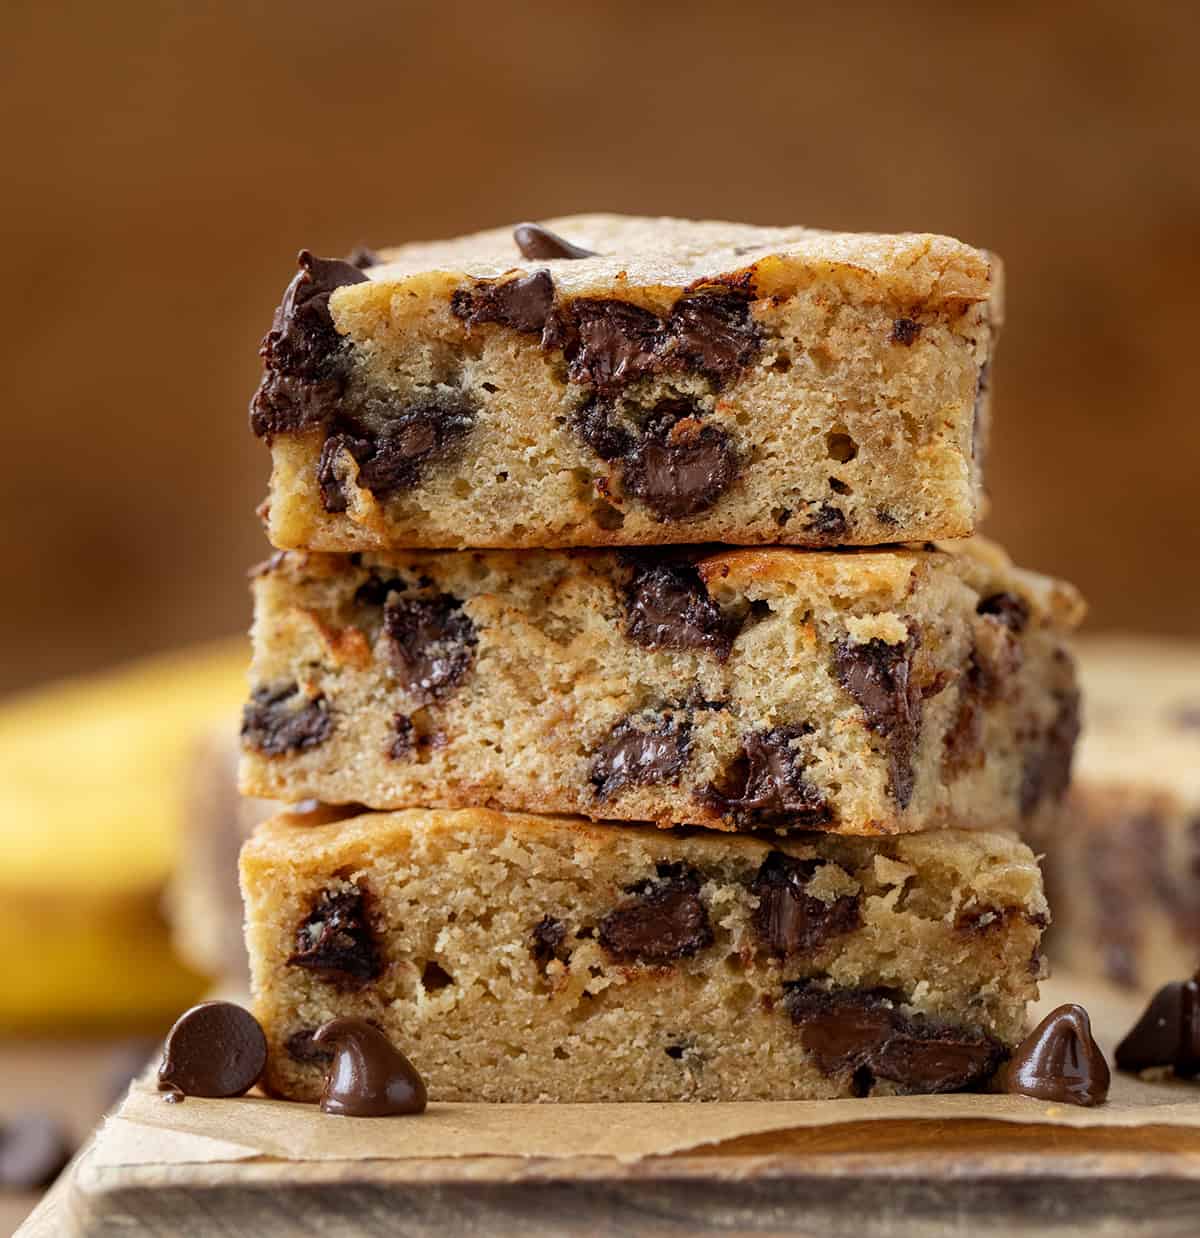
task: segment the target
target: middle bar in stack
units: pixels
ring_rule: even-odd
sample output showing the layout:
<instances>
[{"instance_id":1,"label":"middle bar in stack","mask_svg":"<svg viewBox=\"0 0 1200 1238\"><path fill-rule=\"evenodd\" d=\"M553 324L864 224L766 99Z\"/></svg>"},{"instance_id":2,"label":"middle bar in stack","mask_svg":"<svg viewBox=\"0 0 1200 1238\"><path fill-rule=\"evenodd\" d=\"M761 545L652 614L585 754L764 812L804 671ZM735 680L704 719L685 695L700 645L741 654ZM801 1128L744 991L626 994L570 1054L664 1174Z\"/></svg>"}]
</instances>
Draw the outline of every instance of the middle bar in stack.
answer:
<instances>
[{"instance_id":1,"label":"middle bar in stack","mask_svg":"<svg viewBox=\"0 0 1200 1238\"><path fill-rule=\"evenodd\" d=\"M1078 723L1074 666L1063 644L1082 607L1071 587L1014 569L996 548L977 542L949 547L842 552L765 549L714 553L512 552L401 553L340 556L286 552L257 576L252 699L245 712L243 790L263 798L364 804L374 809L475 806L739 830L769 827L874 835L948 828L1038 828L1065 789Z\"/></svg>"}]
</instances>

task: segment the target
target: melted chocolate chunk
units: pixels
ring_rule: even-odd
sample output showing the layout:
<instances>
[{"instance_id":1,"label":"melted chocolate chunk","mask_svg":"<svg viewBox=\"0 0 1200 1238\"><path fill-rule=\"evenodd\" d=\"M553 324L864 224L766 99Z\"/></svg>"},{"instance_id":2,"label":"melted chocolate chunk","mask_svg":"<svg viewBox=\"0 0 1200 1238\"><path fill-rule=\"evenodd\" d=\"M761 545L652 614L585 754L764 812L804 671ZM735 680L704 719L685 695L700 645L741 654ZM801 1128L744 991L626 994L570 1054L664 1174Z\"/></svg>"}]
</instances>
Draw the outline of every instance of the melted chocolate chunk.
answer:
<instances>
[{"instance_id":1,"label":"melted chocolate chunk","mask_svg":"<svg viewBox=\"0 0 1200 1238\"><path fill-rule=\"evenodd\" d=\"M270 438L279 433L294 432L315 427L334 411L345 389L344 347L329 311L329 296L337 288L368 279L357 267L341 260L319 259L306 250L299 253L300 270L289 285L259 350L266 363L265 375L251 403L251 427L256 436Z\"/></svg>"},{"instance_id":2,"label":"melted chocolate chunk","mask_svg":"<svg viewBox=\"0 0 1200 1238\"><path fill-rule=\"evenodd\" d=\"M651 650L701 651L711 653L722 663L728 658L733 642L734 628L710 596L698 569L690 563L659 562L636 567L625 591L626 635L633 643Z\"/></svg>"},{"instance_id":3,"label":"melted chocolate chunk","mask_svg":"<svg viewBox=\"0 0 1200 1238\"><path fill-rule=\"evenodd\" d=\"M556 958L565 961L565 957L569 957L569 952L563 950L562 945L567 933L567 927L563 922L547 915L535 925L530 935L530 952L535 961L543 966Z\"/></svg>"},{"instance_id":4,"label":"melted chocolate chunk","mask_svg":"<svg viewBox=\"0 0 1200 1238\"><path fill-rule=\"evenodd\" d=\"M977 604L976 612L981 615L993 617L1016 634L1023 632L1030 617L1030 611L1026 602L1016 595L1006 592L998 592L983 599Z\"/></svg>"},{"instance_id":5,"label":"melted chocolate chunk","mask_svg":"<svg viewBox=\"0 0 1200 1238\"><path fill-rule=\"evenodd\" d=\"M1092 1036L1090 1021L1086 1011L1077 1004L1064 1004L1047 1015L1013 1052L1012 1059L997 1072L996 1085L1004 1092L1026 1095L1044 1101L1090 1107L1104 1103L1109 1091L1110 1071L1102 1052Z\"/></svg>"},{"instance_id":6,"label":"melted chocolate chunk","mask_svg":"<svg viewBox=\"0 0 1200 1238\"><path fill-rule=\"evenodd\" d=\"M690 416L679 417L675 408L666 416L656 416L648 426L642 438L626 456L622 476L623 490L645 502L660 520L674 520L696 515L711 508L738 476L739 460L730 436L722 428L704 424Z\"/></svg>"},{"instance_id":7,"label":"melted chocolate chunk","mask_svg":"<svg viewBox=\"0 0 1200 1238\"><path fill-rule=\"evenodd\" d=\"M1139 1020L1117 1047L1115 1057L1119 1070L1135 1073L1152 1068L1171 1068L1177 1077L1189 1079L1200 1075L1200 973L1189 980L1169 983L1158 990Z\"/></svg>"},{"instance_id":8,"label":"melted chocolate chunk","mask_svg":"<svg viewBox=\"0 0 1200 1238\"><path fill-rule=\"evenodd\" d=\"M1078 692L1073 690L1058 693L1058 711L1038 744L1026 755L1019 794L1019 808L1023 817L1029 817L1046 798L1057 801L1062 798L1069 786L1075 746L1081 729Z\"/></svg>"},{"instance_id":9,"label":"melted chocolate chunk","mask_svg":"<svg viewBox=\"0 0 1200 1238\"><path fill-rule=\"evenodd\" d=\"M918 641L917 636L911 633L906 641L893 645L876 638L864 643L841 640L835 647L835 664L839 681L861 707L868 727L888 741L890 789L900 807L908 807L915 785L913 758L921 727L922 693L912 679L912 664Z\"/></svg>"},{"instance_id":10,"label":"melted chocolate chunk","mask_svg":"<svg viewBox=\"0 0 1200 1238\"><path fill-rule=\"evenodd\" d=\"M427 1107L427 1091L425 1083L413 1065L378 1028L359 1018L341 1017L323 1024L312 1036L315 1044L332 1047L333 1054L320 1100L320 1108L325 1113L338 1116L373 1117L422 1114Z\"/></svg>"},{"instance_id":11,"label":"melted chocolate chunk","mask_svg":"<svg viewBox=\"0 0 1200 1238\"><path fill-rule=\"evenodd\" d=\"M807 531L833 543L845 535L848 529L848 523L843 510L823 502L810 518L806 526Z\"/></svg>"},{"instance_id":12,"label":"melted chocolate chunk","mask_svg":"<svg viewBox=\"0 0 1200 1238\"><path fill-rule=\"evenodd\" d=\"M576 412L571 420L571 427L581 440L603 460L611 462L631 453L637 444L637 439L633 433L615 421L613 408L609 403L594 396Z\"/></svg>"},{"instance_id":13,"label":"melted chocolate chunk","mask_svg":"<svg viewBox=\"0 0 1200 1238\"><path fill-rule=\"evenodd\" d=\"M599 925L599 942L606 952L617 961L662 964L693 955L712 944L713 935L706 908L700 896L703 876L685 863L664 863L658 864L656 877L631 889L632 897L607 914Z\"/></svg>"},{"instance_id":14,"label":"melted chocolate chunk","mask_svg":"<svg viewBox=\"0 0 1200 1238\"><path fill-rule=\"evenodd\" d=\"M470 289L456 289L451 298L451 311L470 326L482 323L495 323L523 333L540 334L545 326L554 302L554 284L550 273L543 269L524 276L496 281L480 281Z\"/></svg>"},{"instance_id":15,"label":"melted chocolate chunk","mask_svg":"<svg viewBox=\"0 0 1200 1238\"><path fill-rule=\"evenodd\" d=\"M673 308L667 327L673 340L672 367L702 373L718 386L741 373L753 363L761 348L761 331L750 314L749 303L745 297L724 292L699 292L680 298Z\"/></svg>"},{"instance_id":16,"label":"melted chocolate chunk","mask_svg":"<svg viewBox=\"0 0 1200 1238\"><path fill-rule=\"evenodd\" d=\"M406 692L426 704L443 698L459 685L472 665L477 638L474 624L464 611L460 600L446 593L429 598L409 598L392 594L384 608L384 631L388 640L392 664Z\"/></svg>"},{"instance_id":17,"label":"melted chocolate chunk","mask_svg":"<svg viewBox=\"0 0 1200 1238\"><path fill-rule=\"evenodd\" d=\"M829 806L820 791L804 779L804 760L794 742L813 731L806 723L750 733L743 737L742 753L725 773L721 785L709 787L708 796L721 809L761 824L785 824L805 828L828 822L831 817Z\"/></svg>"},{"instance_id":18,"label":"melted chocolate chunk","mask_svg":"<svg viewBox=\"0 0 1200 1238\"><path fill-rule=\"evenodd\" d=\"M647 309L618 300L581 298L556 307L547 320L542 342L543 348L563 351L571 381L592 386L602 394L612 395L641 378L670 373L701 373L717 386L723 386L751 365L761 349L761 331L751 315L748 296L736 291L702 291L679 298L666 320Z\"/></svg>"},{"instance_id":19,"label":"melted chocolate chunk","mask_svg":"<svg viewBox=\"0 0 1200 1238\"><path fill-rule=\"evenodd\" d=\"M531 261L541 261L562 259L575 260L595 256L594 252L575 245L553 232L535 223L522 223L515 228L513 235L516 245L523 257Z\"/></svg>"},{"instance_id":20,"label":"melted chocolate chunk","mask_svg":"<svg viewBox=\"0 0 1200 1238\"><path fill-rule=\"evenodd\" d=\"M828 902L807 894L807 886L823 862L817 859L801 860L773 850L763 862L750 887L759 900L753 919L755 930L772 954L784 957L801 952L814 952L829 940L858 928L861 922L859 895L845 895Z\"/></svg>"},{"instance_id":21,"label":"melted chocolate chunk","mask_svg":"<svg viewBox=\"0 0 1200 1238\"><path fill-rule=\"evenodd\" d=\"M344 413L332 421L316 470L323 508L332 513L346 511L348 504L346 481L341 472L347 452L357 466L356 484L378 498L386 498L417 486L433 459L441 459L475 427L476 409L460 398L436 398L403 406L399 410L376 403L377 430Z\"/></svg>"},{"instance_id":22,"label":"melted chocolate chunk","mask_svg":"<svg viewBox=\"0 0 1200 1238\"><path fill-rule=\"evenodd\" d=\"M908 347L912 345L921 333L922 324L910 318L902 317L893 321L890 338L892 343Z\"/></svg>"},{"instance_id":23,"label":"melted chocolate chunk","mask_svg":"<svg viewBox=\"0 0 1200 1238\"><path fill-rule=\"evenodd\" d=\"M289 755L316 747L327 740L333 729L333 723L325 696L307 697L294 681L280 685L263 685L254 690L250 701L243 709L241 736L244 745L268 756Z\"/></svg>"},{"instance_id":24,"label":"melted chocolate chunk","mask_svg":"<svg viewBox=\"0 0 1200 1238\"><path fill-rule=\"evenodd\" d=\"M67 1132L60 1122L48 1114L30 1112L0 1122L0 1188L22 1191L33 1191L49 1186L71 1159L72 1149Z\"/></svg>"},{"instance_id":25,"label":"melted chocolate chunk","mask_svg":"<svg viewBox=\"0 0 1200 1238\"><path fill-rule=\"evenodd\" d=\"M655 785L676 780L689 759L690 746L690 726L687 720L669 713L652 725L640 727L628 716L615 724L597 750L592 760L589 777L597 799L606 800L627 786Z\"/></svg>"},{"instance_id":26,"label":"melted chocolate chunk","mask_svg":"<svg viewBox=\"0 0 1200 1238\"><path fill-rule=\"evenodd\" d=\"M383 971L383 960L368 918L365 893L361 888L335 892L325 890L317 897L309 914L296 931L296 951L288 958L288 964L312 970L326 980L361 984L376 979Z\"/></svg>"},{"instance_id":27,"label":"melted chocolate chunk","mask_svg":"<svg viewBox=\"0 0 1200 1238\"><path fill-rule=\"evenodd\" d=\"M193 1007L179 1018L168 1033L158 1074L158 1089L178 1096L225 1098L243 1095L257 1082L267 1063L267 1043L262 1027L250 1012L235 1004L222 1001L208 1001Z\"/></svg>"},{"instance_id":28,"label":"melted chocolate chunk","mask_svg":"<svg viewBox=\"0 0 1200 1238\"><path fill-rule=\"evenodd\" d=\"M850 1072L854 1077L857 1095L868 1094L877 1078L888 1079L906 1092L921 1093L957 1091L980 1086L990 1078L1006 1055L1001 1043L979 1030L940 1025L901 1013L899 995L889 990L825 990L805 980L785 985L784 1006L800 1033L803 1044L822 1072L830 1076Z\"/></svg>"}]
</instances>

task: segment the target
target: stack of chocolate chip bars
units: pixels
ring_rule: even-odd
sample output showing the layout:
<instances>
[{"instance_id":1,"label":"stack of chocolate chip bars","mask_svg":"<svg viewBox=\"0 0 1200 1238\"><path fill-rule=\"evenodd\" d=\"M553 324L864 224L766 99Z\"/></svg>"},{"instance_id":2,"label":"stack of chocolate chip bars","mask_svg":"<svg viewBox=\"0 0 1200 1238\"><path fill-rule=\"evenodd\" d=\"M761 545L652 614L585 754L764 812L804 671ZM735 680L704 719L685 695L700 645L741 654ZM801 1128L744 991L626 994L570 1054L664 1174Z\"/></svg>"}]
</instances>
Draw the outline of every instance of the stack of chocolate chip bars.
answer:
<instances>
[{"instance_id":1,"label":"stack of chocolate chip bars","mask_svg":"<svg viewBox=\"0 0 1200 1238\"><path fill-rule=\"evenodd\" d=\"M263 346L266 371L251 419L274 456L266 527L279 553L257 574L252 693L243 724L243 791L263 798L330 805L261 825L242 855L255 1003L271 1044L268 1087L296 1100L317 1097L325 1065L312 1030L338 1014L371 1019L415 1062L434 1100L549 1101L775 1100L981 1088L1024 1033L1048 913L1036 858L1022 838L1045 836L1067 784L1079 702L1066 642L1083 606L1071 587L1016 570L998 548L971 538L981 511L990 361L1001 316L1001 270L994 256L940 236L859 234L587 215L337 261L304 255Z\"/></svg>"}]
</instances>

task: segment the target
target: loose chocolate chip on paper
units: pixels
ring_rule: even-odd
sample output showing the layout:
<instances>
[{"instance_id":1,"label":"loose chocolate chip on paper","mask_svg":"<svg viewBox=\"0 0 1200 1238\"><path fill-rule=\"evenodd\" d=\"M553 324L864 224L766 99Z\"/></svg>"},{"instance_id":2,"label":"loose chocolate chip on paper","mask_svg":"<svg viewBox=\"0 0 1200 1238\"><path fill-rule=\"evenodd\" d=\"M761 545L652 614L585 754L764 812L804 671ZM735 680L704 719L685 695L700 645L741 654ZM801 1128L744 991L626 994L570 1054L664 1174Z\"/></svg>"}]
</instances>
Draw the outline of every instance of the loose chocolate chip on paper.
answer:
<instances>
[{"instance_id":1,"label":"loose chocolate chip on paper","mask_svg":"<svg viewBox=\"0 0 1200 1238\"><path fill-rule=\"evenodd\" d=\"M827 902L808 893L806 888L823 862L816 859L802 860L774 850L764 860L750 887L759 902L753 916L755 931L771 953L782 957L819 949L831 939L856 929L861 922L859 895L843 895Z\"/></svg>"},{"instance_id":2,"label":"loose chocolate chip on paper","mask_svg":"<svg viewBox=\"0 0 1200 1238\"><path fill-rule=\"evenodd\" d=\"M243 710L241 737L244 745L267 756L290 755L316 747L327 740L334 727L325 695L307 697L294 681L280 685L263 685L256 688Z\"/></svg>"},{"instance_id":3,"label":"loose chocolate chip on paper","mask_svg":"<svg viewBox=\"0 0 1200 1238\"><path fill-rule=\"evenodd\" d=\"M313 1035L313 1044L333 1049L332 1061L328 1068L320 1101L320 1109L327 1114L352 1117L378 1117L422 1114L427 1107L427 1091L425 1083L413 1065L378 1028L360 1018L342 1017L325 1022Z\"/></svg>"},{"instance_id":4,"label":"loose chocolate chip on paper","mask_svg":"<svg viewBox=\"0 0 1200 1238\"><path fill-rule=\"evenodd\" d=\"M796 742L813 731L806 723L748 733L743 737L741 754L724 773L721 783L709 789L709 797L720 808L760 824L785 824L803 828L826 823L832 816L822 792L804 778L804 759Z\"/></svg>"},{"instance_id":5,"label":"loose chocolate chip on paper","mask_svg":"<svg viewBox=\"0 0 1200 1238\"><path fill-rule=\"evenodd\" d=\"M1158 990L1135 1025L1116 1048L1115 1060L1119 1069L1134 1073L1153 1068L1169 1068L1180 1078L1190 1079L1200 1075L1200 973L1185 981L1169 983Z\"/></svg>"},{"instance_id":6,"label":"loose chocolate chip on paper","mask_svg":"<svg viewBox=\"0 0 1200 1238\"><path fill-rule=\"evenodd\" d=\"M418 701L427 704L445 697L461 683L470 669L478 639L474 625L459 599L449 594L441 594L431 597L409 597L393 594L384 607L384 632L388 643L392 665L404 689Z\"/></svg>"},{"instance_id":7,"label":"loose chocolate chip on paper","mask_svg":"<svg viewBox=\"0 0 1200 1238\"><path fill-rule=\"evenodd\" d=\"M332 982L363 983L376 979L383 972L383 960L369 920L364 889L321 892L308 915L296 930L296 951L287 960L289 965L305 968Z\"/></svg>"},{"instance_id":8,"label":"loose chocolate chip on paper","mask_svg":"<svg viewBox=\"0 0 1200 1238\"><path fill-rule=\"evenodd\" d=\"M531 261L565 259L576 260L595 256L594 252L575 245L559 235L535 223L521 223L513 231L514 240L523 257Z\"/></svg>"},{"instance_id":9,"label":"loose chocolate chip on paper","mask_svg":"<svg viewBox=\"0 0 1200 1238\"><path fill-rule=\"evenodd\" d=\"M710 596L698 569L691 563L655 562L635 567L625 591L626 634L633 643L651 650L700 651L710 653L723 662L728 658L733 642L733 626Z\"/></svg>"},{"instance_id":10,"label":"loose chocolate chip on paper","mask_svg":"<svg viewBox=\"0 0 1200 1238\"><path fill-rule=\"evenodd\" d=\"M1029 1096L1042 1101L1091 1107L1104 1103L1109 1091L1110 1069L1093 1037L1088 1013L1078 1004L1063 1004L1048 1014L1014 1051L1010 1060L998 1071L995 1082L999 1090Z\"/></svg>"},{"instance_id":11,"label":"loose chocolate chip on paper","mask_svg":"<svg viewBox=\"0 0 1200 1238\"><path fill-rule=\"evenodd\" d=\"M714 938L706 907L700 895L703 879L700 873L686 864L664 862L657 865L656 877L631 888L632 897L607 914L599 926L599 942L606 952L617 961L651 964L665 964L694 954L712 944Z\"/></svg>"},{"instance_id":12,"label":"loose chocolate chip on paper","mask_svg":"<svg viewBox=\"0 0 1200 1238\"><path fill-rule=\"evenodd\" d=\"M158 1075L158 1088L176 1099L185 1096L224 1098L243 1095L258 1081L265 1067L267 1056L267 1042L261 1026L250 1012L235 1004L222 1001L208 1001L193 1007L178 1018L168 1034Z\"/></svg>"},{"instance_id":13,"label":"loose chocolate chip on paper","mask_svg":"<svg viewBox=\"0 0 1200 1238\"><path fill-rule=\"evenodd\" d=\"M639 722L627 717L615 724L596 751L591 764L590 780L598 800L605 800L628 786L645 786L665 783L677 779L690 756L690 724L673 713L656 720Z\"/></svg>"}]
</instances>

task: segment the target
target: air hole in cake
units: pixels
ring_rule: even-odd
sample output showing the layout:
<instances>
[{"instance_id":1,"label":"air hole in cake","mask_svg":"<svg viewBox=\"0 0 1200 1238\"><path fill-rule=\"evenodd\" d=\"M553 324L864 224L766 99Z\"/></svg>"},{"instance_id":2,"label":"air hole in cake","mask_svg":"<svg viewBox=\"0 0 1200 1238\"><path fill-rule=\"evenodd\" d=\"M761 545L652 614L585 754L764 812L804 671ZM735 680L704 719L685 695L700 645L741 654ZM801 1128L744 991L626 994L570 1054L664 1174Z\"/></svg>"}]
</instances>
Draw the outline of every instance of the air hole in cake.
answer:
<instances>
[{"instance_id":1,"label":"air hole in cake","mask_svg":"<svg viewBox=\"0 0 1200 1238\"><path fill-rule=\"evenodd\" d=\"M436 992L453 985L455 982L452 976L433 959L426 963L422 972L421 983L426 992Z\"/></svg>"},{"instance_id":2,"label":"air hole in cake","mask_svg":"<svg viewBox=\"0 0 1200 1238\"><path fill-rule=\"evenodd\" d=\"M781 528L786 526L790 520L793 514L790 508L776 508L772 509L771 516L777 526Z\"/></svg>"},{"instance_id":3,"label":"air hole in cake","mask_svg":"<svg viewBox=\"0 0 1200 1238\"><path fill-rule=\"evenodd\" d=\"M846 463L855 459L858 453L858 445L854 438L843 430L834 430L827 433L826 438L827 453L830 458L842 463Z\"/></svg>"}]
</instances>

